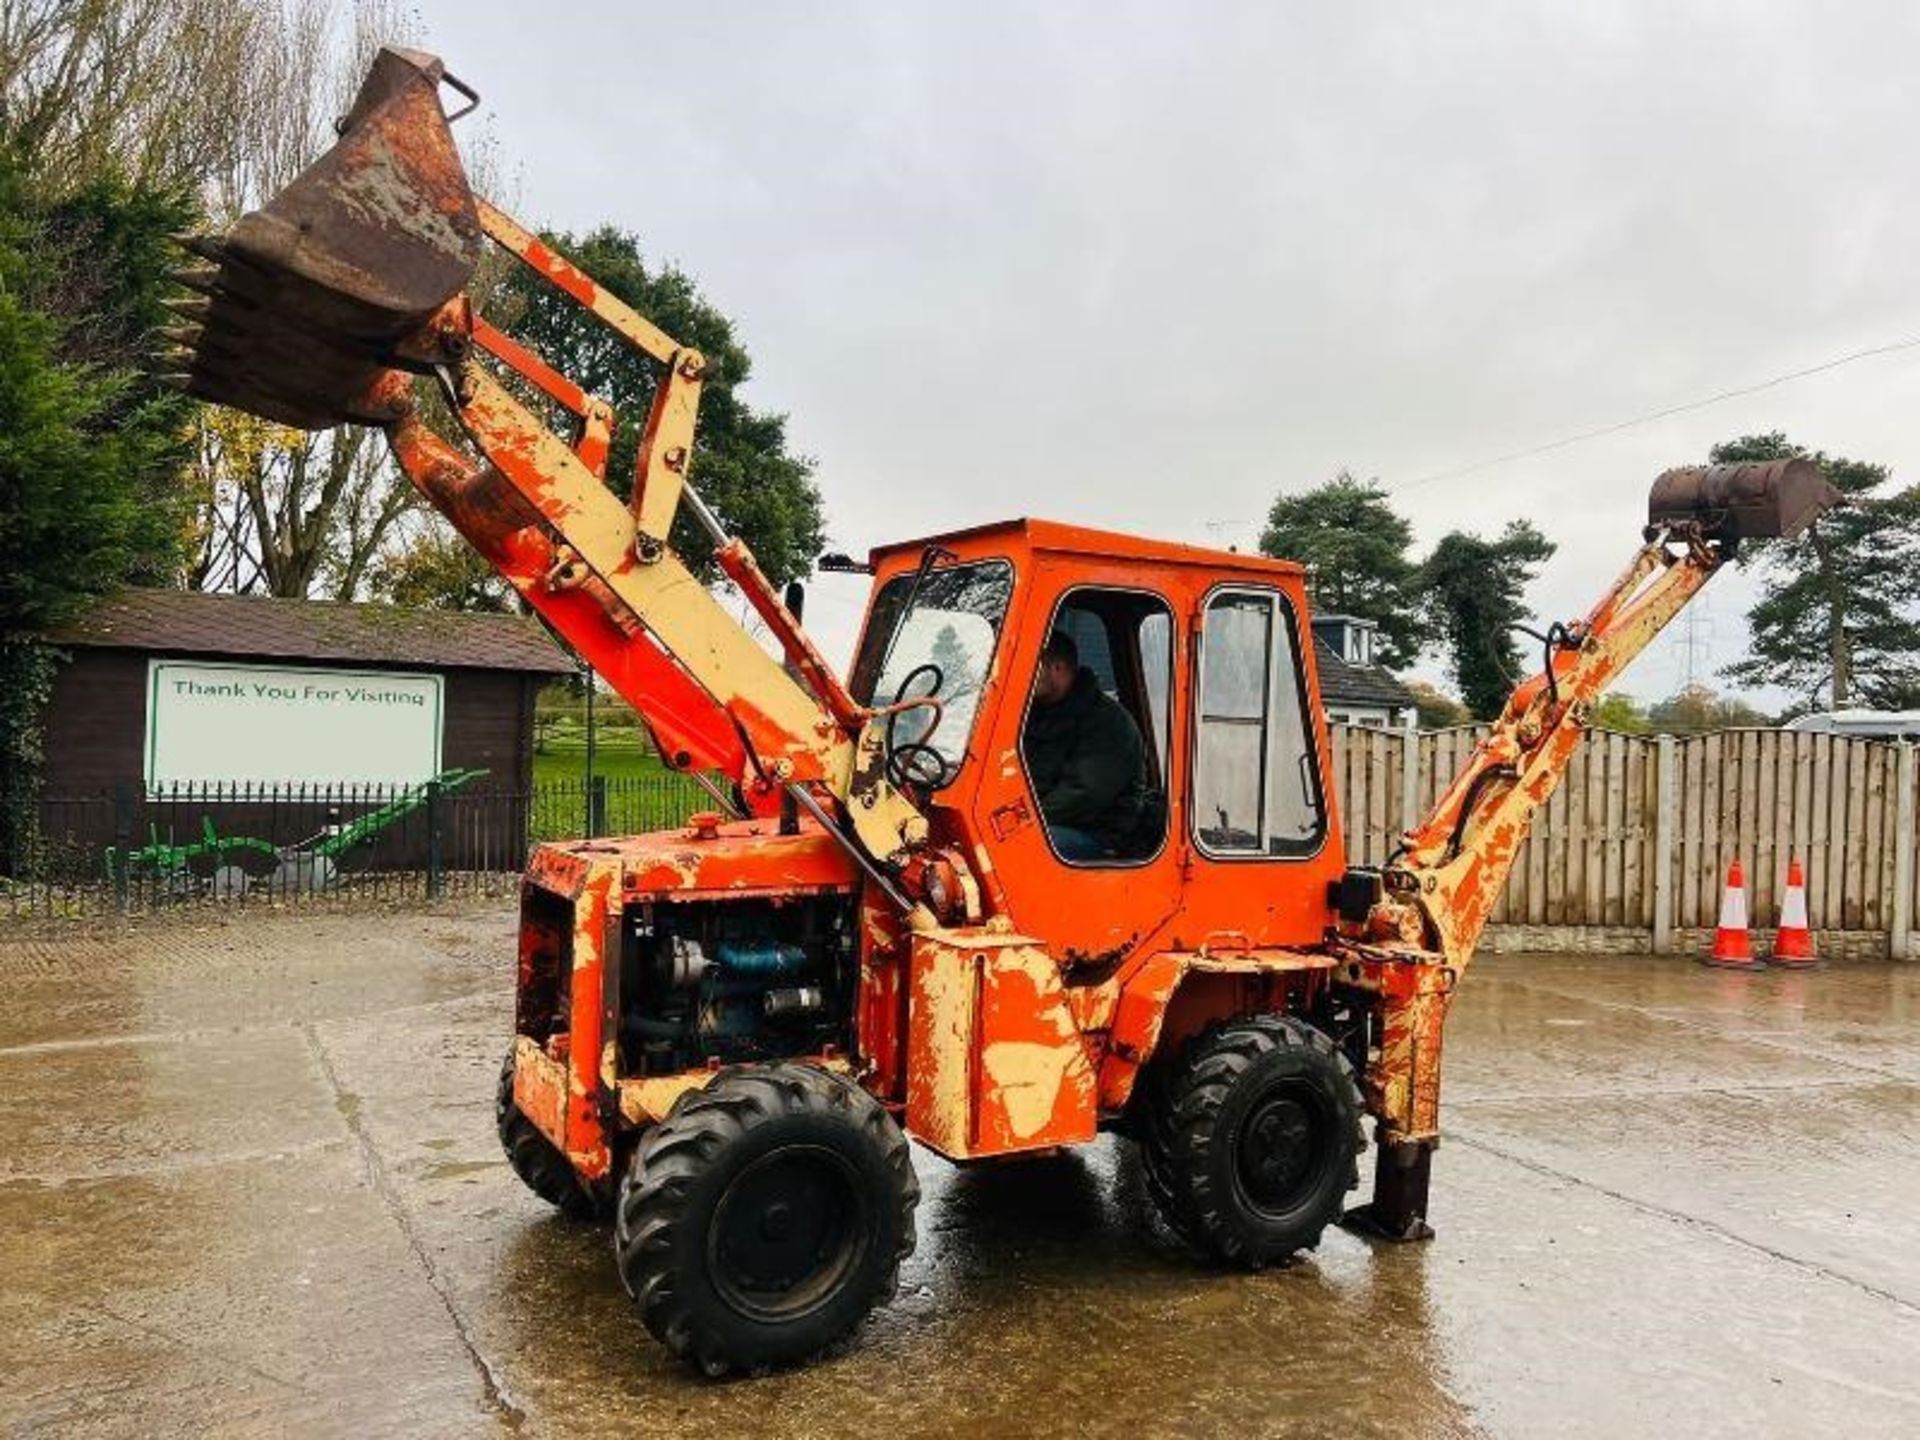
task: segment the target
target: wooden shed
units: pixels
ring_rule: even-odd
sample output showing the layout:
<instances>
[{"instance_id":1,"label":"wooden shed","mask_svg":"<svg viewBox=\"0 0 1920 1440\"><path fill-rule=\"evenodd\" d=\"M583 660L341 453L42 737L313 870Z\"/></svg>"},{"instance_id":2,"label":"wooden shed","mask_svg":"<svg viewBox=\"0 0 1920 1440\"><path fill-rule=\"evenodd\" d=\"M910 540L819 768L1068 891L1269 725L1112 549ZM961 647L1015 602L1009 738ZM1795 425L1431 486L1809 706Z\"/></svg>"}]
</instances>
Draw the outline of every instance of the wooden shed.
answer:
<instances>
[{"instance_id":1,"label":"wooden shed","mask_svg":"<svg viewBox=\"0 0 1920 1440\"><path fill-rule=\"evenodd\" d=\"M91 832L109 823L125 833L132 802L134 836L144 837L158 814L166 827L199 825L199 810L162 809L171 798L235 792L288 796L360 797L390 795L449 771L486 771L469 791L523 810L531 779L537 689L576 666L534 621L513 615L451 613L372 605L163 590L126 590L99 603L47 638L65 653L47 713L42 795L68 833ZM222 824L263 821L223 806L212 812ZM274 828L312 823L313 816L288 812ZM508 833L516 822L504 813L487 830ZM98 797L113 797L113 806L94 808Z\"/></svg>"}]
</instances>

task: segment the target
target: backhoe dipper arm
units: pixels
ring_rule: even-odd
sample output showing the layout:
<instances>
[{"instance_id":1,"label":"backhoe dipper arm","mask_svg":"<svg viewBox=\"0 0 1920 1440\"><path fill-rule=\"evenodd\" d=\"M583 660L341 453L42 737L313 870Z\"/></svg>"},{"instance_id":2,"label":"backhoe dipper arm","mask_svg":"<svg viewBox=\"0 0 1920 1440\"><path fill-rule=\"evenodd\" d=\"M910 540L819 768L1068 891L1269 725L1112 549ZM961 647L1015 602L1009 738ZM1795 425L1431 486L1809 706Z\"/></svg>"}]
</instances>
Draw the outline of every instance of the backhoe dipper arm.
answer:
<instances>
[{"instance_id":1,"label":"backhoe dipper arm","mask_svg":"<svg viewBox=\"0 0 1920 1440\"><path fill-rule=\"evenodd\" d=\"M1719 566L1722 554L1695 534L1676 537L1663 528L1650 539L1582 623L1554 629L1546 672L1522 684L1428 817L1405 836L1405 851L1382 874L1385 894L1367 918L1363 942L1339 941L1354 980L1375 995L1375 1056L1364 1075L1368 1110L1378 1119L1374 1200L1349 1216L1349 1223L1391 1239L1429 1237L1425 1217L1430 1152L1438 1142L1444 1024L1455 990L1536 811L1551 796L1586 728L1592 702Z\"/></svg>"},{"instance_id":2,"label":"backhoe dipper arm","mask_svg":"<svg viewBox=\"0 0 1920 1440\"><path fill-rule=\"evenodd\" d=\"M1499 897L1533 817L1558 784L1589 723L1594 703L1732 554L1740 539L1793 536L1839 498L1815 467L1804 461L1669 471L1654 483L1643 547L1583 619L1548 629L1543 672L1517 686L1498 720L1427 817L1406 834L1402 852L1381 875L1386 892L1357 933L1343 929L1333 943L1354 986L1373 995L1373 1052L1364 1077L1367 1106L1378 1122L1373 1198L1345 1218L1350 1227L1399 1241L1431 1237L1426 1214L1432 1150L1439 1144L1439 1099L1445 1020L1458 982Z\"/></svg>"}]
</instances>

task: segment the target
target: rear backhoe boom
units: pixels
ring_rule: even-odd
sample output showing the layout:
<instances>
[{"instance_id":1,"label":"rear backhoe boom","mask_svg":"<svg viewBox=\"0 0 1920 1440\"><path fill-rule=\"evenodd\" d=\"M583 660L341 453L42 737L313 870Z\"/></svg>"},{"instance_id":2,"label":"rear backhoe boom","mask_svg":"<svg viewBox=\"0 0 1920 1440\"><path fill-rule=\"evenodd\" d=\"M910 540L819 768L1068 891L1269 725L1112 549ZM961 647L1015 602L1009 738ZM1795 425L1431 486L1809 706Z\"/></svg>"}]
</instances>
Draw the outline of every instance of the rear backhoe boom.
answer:
<instances>
[{"instance_id":1,"label":"rear backhoe boom","mask_svg":"<svg viewBox=\"0 0 1920 1440\"><path fill-rule=\"evenodd\" d=\"M1593 708L1630 664L1730 557L1743 536L1766 538L1797 535L1838 497L1809 461L1668 471L1654 484L1644 545L1583 619L1546 630L1541 672L1517 686L1499 718L1427 815L1409 831L1373 889L1357 887L1371 907L1351 905L1335 947L1387 994L1380 1059L1370 1078L1381 1126L1374 1202L1352 1216L1359 1225L1393 1236L1424 1235L1429 1156L1439 1137L1438 1101L1444 1022L1451 998L1503 889L1536 813L1551 798L1591 724Z\"/></svg>"}]
</instances>

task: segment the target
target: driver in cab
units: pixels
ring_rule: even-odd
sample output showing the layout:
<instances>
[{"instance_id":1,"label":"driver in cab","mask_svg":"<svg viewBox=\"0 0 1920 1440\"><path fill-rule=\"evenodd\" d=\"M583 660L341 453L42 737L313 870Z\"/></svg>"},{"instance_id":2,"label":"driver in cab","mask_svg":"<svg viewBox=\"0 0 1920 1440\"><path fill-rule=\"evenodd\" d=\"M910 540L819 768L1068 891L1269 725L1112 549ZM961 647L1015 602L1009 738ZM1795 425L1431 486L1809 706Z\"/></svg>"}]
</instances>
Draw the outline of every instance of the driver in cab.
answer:
<instances>
[{"instance_id":1,"label":"driver in cab","mask_svg":"<svg viewBox=\"0 0 1920 1440\"><path fill-rule=\"evenodd\" d=\"M1069 634L1055 630L1042 650L1022 739L1023 752L1050 839L1059 856L1070 861L1101 860L1125 853L1141 825L1148 794L1143 741L1136 723L1124 707L1102 691L1092 670L1080 665L1077 647Z\"/></svg>"}]
</instances>

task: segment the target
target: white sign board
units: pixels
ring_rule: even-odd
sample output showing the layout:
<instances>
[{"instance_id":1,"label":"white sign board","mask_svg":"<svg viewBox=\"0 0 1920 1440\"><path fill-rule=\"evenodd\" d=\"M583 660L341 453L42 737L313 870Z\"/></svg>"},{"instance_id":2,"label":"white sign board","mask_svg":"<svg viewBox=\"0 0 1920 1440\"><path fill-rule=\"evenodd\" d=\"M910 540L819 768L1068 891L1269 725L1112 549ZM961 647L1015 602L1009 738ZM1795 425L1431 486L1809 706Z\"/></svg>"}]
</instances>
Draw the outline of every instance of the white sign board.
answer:
<instances>
[{"instance_id":1,"label":"white sign board","mask_svg":"<svg viewBox=\"0 0 1920 1440\"><path fill-rule=\"evenodd\" d=\"M444 681L440 675L150 660L144 776L149 789L177 784L395 785L421 782L440 772Z\"/></svg>"}]
</instances>

